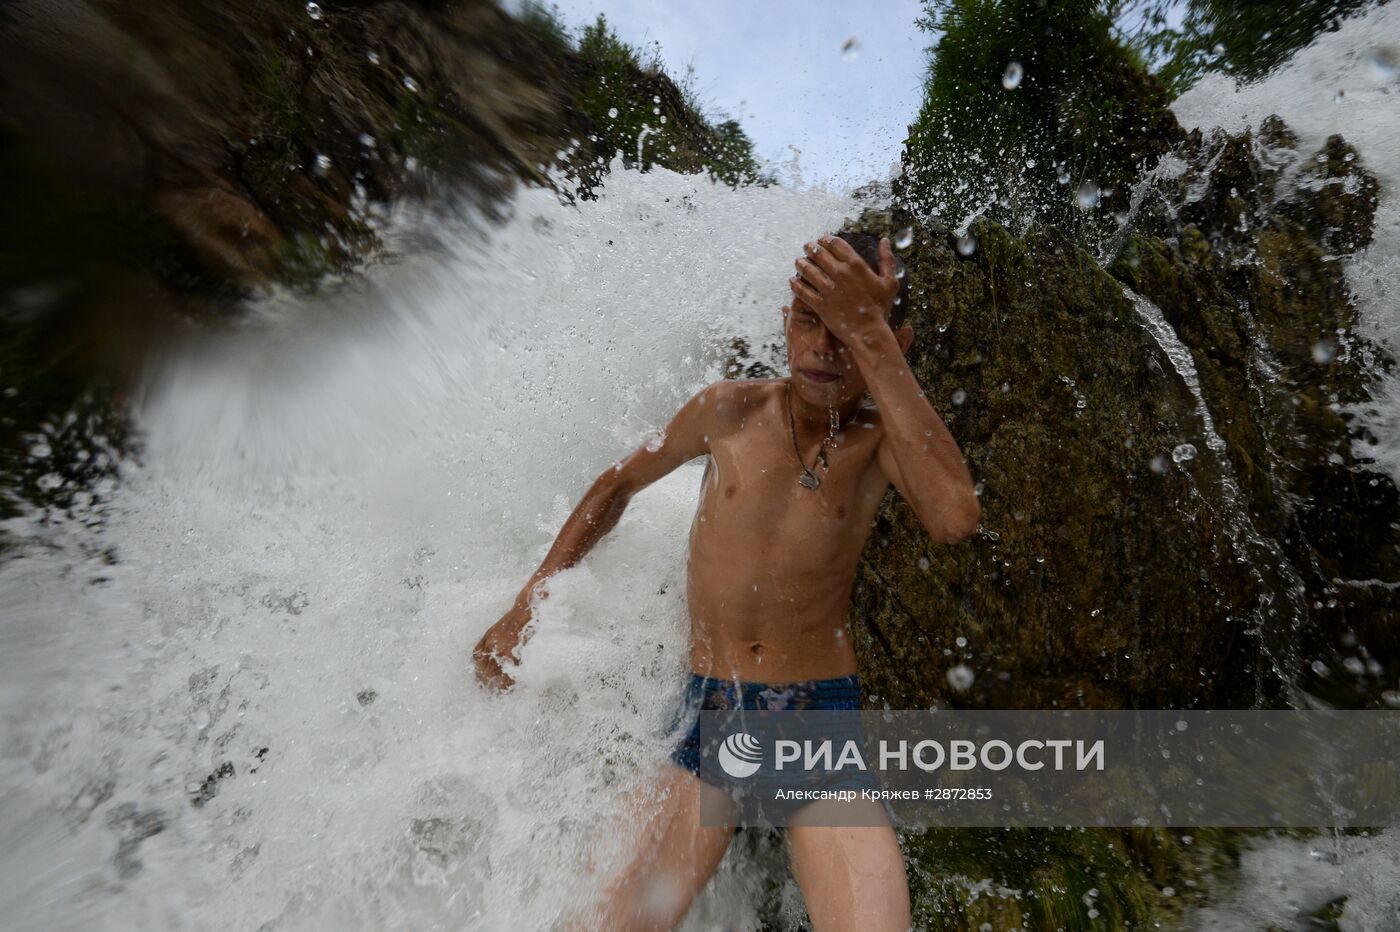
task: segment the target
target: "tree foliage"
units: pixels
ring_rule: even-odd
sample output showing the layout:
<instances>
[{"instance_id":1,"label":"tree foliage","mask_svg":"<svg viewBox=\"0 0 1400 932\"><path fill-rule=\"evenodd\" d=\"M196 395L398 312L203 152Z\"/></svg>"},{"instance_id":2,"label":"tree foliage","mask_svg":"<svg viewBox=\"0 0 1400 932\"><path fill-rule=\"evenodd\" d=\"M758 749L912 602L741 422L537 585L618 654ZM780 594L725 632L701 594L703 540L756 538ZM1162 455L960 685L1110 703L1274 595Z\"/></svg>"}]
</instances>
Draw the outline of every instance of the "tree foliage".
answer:
<instances>
[{"instance_id":1,"label":"tree foliage","mask_svg":"<svg viewBox=\"0 0 1400 932\"><path fill-rule=\"evenodd\" d=\"M1126 190L1138 171L1166 150L1179 134L1163 87L1147 71L1139 54L1115 34L1111 15L1101 0L927 0L918 26L937 36L925 82L923 104L905 145L906 180L901 192L909 206L959 227L979 215L1019 228L1043 220L1094 230L1107 229L1113 211L1126 205Z\"/></svg>"},{"instance_id":2,"label":"tree foliage","mask_svg":"<svg viewBox=\"0 0 1400 932\"><path fill-rule=\"evenodd\" d=\"M659 166L679 171L706 170L714 177L732 186L768 182L758 171L751 141L737 120L725 118L716 123L699 110L690 82L678 85L663 72L660 49L654 44L647 49L638 49L618 37L602 14L581 32L577 53L589 72L576 101L580 109L587 115L605 150L621 152L624 162L644 169Z\"/></svg>"},{"instance_id":3,"label":"tree foliage","mask_svg":"<svg viewBox=\"0 0 1400 932\"><path fill-rule=\"evenodd\" d=\"M1124 4L1118 20L1135 22L1130 41L1155 63L1157 72L1174 95L1182 93L1207 72L1218 71L1245 81L1259 80L1324 31L1335 30L1344 19L1367 8L1368 0L1193 0L1185 5L1178 24L1171 15L1181 7L1179 0L1144 0Z\"/></svg>"}]
</instances>

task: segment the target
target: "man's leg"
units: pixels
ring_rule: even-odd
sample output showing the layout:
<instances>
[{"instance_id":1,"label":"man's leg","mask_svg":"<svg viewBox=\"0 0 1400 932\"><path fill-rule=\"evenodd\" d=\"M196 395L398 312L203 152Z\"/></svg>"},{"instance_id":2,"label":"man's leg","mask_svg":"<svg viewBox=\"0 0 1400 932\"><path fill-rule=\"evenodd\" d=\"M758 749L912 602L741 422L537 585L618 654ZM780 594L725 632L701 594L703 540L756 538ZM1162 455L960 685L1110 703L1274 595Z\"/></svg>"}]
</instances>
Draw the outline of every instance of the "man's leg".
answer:
<instances>
[{"instance_id":1,"label":"man's leg","mask_svg":"<svg viewBox=\"0 0 1400 932\"><path fill-rule=\"evenodd\" d=\"M903 856L892 827L884 819L884 813L878 803L870 802L872 809L870 824L855 826L792 825L787 830L793 870L804 897L814 932L833 932L837 930L869 930L873 932L908 932L911 923L908 883ZM801 823L801 813L793 822Z\"/></svg>"},{"instance_id":2,"label":"man's leg","mask_svg":"<svg viewBox=\"0 0 1400 932\"><path fill-rule=\"evenodd\" d=\"M588 921L569 928L611 930L670 930L682 920L691 903L718 866L733 837L733 826L701 826L701 795L721 793L681 767L667 766L655 787L644 788L628 801L627 823L618 829L633 834L635 847L629 863L606 884L599 905L589 915Z\"/></svg>"}]
</instances>

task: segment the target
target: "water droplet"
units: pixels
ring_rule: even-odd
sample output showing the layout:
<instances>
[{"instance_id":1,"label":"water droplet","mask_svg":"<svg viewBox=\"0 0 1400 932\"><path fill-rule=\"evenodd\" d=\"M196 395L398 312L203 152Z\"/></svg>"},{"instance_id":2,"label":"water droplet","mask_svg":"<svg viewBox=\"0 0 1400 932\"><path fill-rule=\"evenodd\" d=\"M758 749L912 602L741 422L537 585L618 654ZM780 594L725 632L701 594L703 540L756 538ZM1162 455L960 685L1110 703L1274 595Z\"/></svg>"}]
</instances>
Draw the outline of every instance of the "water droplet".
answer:
<instances>
[{"instance_id":1,"label":"water droplet","mask_svg":"<svg viewBox=\"0 0 1400 932\"><path fill-rule=\"evenodd\" d=\"M419 86L415 80L412 77L405 75L402 80L402 84L404 88L413 93L417 93L419 90Z\"/></svg>"},{"instance_id":2,"label":"water droplet","mask_svg":"<svg viewBox=\"0 0 1400 932\"><path fill-rule=\"evenodd\" d=\"M322 11L318 3L312 2L308 2L305 6L305 10L310 19L317 21L321 20L322 16Z\"/></svg>"},{"instance_id":3,"label":"water droplet","mask_svg":"<svg viewBox=\"0 0 1400 932\"><path fill-rule=\"evenodd\" d=\"M956 249L959 255L966 257L972 256L976 251L978 243L976 237L969 233L959 237L956 244Z\"/></svg>"},{"instance_id":4,"label":"water droplet","mask_svg":"<svg viewBox=\"0 0 1400 932\"><path fill-rule=\"evenodd\" d=\"M919 569L926 571L930 568L931 564L928 558L921 556L917 562Z\"/></svg>"},{"instance_id":5,"label":"water droplet","mask_svg":"<svg viewBox=\"0 0 1400 932\"><path fill-rule=\"evenodd\" d=\"M1149 460L1149 467L1153 473L1161 474L1165 472L1167 468L1167 463L1166 458L1160 455L1156 455Z\"/></svg>"},{"instance_id":6,"label":"water droplet","mask_svg":"<svg viewBox=\"0 0 1400 932\"><path fill-rule=\"evenodd\" d=\"M1344 659L1343 665L1348 672L1356 676L1361 676L1365 674L1366 670L1365 664L1361 659L1352 656Z\"/></svg>"},{"instance_id":7,"label":"water droplet","mask_svg":"<svg viewBox=\"0 0 1400 932\"><path fill-rule=\"evenodd\" d=\"M901 250L906 249L913 243L913 232L912 227L907 226L897 231L893 243L896 248Z\"/></svg>"},{"instance_id":8,"label":"water droplet","mask_svg":"<svg viewBox=\"0 0 1400 932\"><path fill-rule=\"evenodd\" d=\"M1226 46L1222 43L1218 43L1213 46L1212 52L1216 57L1223 56L1226 52Z\"/></svg>"},{"instance_id":9,"label":"water droplet","mask_svg":"<svg viewBox=\"0 0 1400 932\"><path fill-rule=\"evenodd\" d=\"M609 118L617 118L619 110L615 107L613 107L608 110L608 114Z\"/></svg>"},{"instance_id":10,"label":"water droplet","mask_svg":"<svg viewBox=\"0 0 1400 932\"><path fill-rule=\"evenodd\" d=\"M1002 78L1002 85L1005 90L1014 90L1018 88L1022 80L1024 73L1022 65L1017 61L1012 61L1007 65Z\"/></svg>"},{"instance_id":11,"label":"water droplet","mask_svg":"<svg viewBox=\"0 0 1400 932\"><path fill-rule=\"evenodd\" d=\"M1057 180L1060 185L1068 185L1071 179L1069 171L1061 165L1057 172Z\"/></svg>"},{"instance_id":12,"label":"water droplet","mask_svg":"<svg viewBox=\"0 0 1400 932\"><path fill-rule=\"evenodd\" d=\"M661 448L665 441L666 437L666 432L660 428L649 433L646 438L645 447L649 452L655 452Z\"/></svg>"},{"instance_id":13,"label":"water droplet","mask_svg":"<svg viewBox=\"0 0 1400 932\"><path fill-rule=\"evenodd\" d=\"M850 37L843 43L841 51L843 59L849 61L855 60L859 57L861 46L859 40L854 37Z\"/></svg>"},{"instance_id":14,"label":"water droplet","mask_svg":"<svg viewBox=\"0 0 1400 932\"><path fill-rule=\"evenodd\" d=\"M1026 168L1035 168L1037 163L1035 159L1031 158L1027 158L1025 162Z\"/></svg>"},{"instance_id":15,"label":"water droplet","mask_svg":"<svg viewBox=\"0 0 1400 932\"><path fill-rule=\"evenodd\" d=\"M952 393L951 400L954 405L960 405L964 403L967 396L965 391L961 389L957 389Z\"/></svg>"},{"instance_id":16,"label":"water droplet","mask_svg":"<svg viewBox=\"0 0 1400 932\"><path fill-rule=\"evenodd\" d=\"M1315 362L1320 365L1325 365L1330 363L1334 360L1336 353L1336 346L1332 341L1324 339L1314 344L1311 351L1312 357Z\"/></svg>"},{"instance_id":17,"label":"water droplet","mask_svg":"<svg viewBox=\"0 0 1400 932\"><path fill-rule=\"evenodd\" d=\"M315 170L316 174L323 176L327 173L332 164L330 158L322 153L315 156Z\"/></svg>"},{"instance_id":18,"label":"water droplet","mask_svg":"<svg viewBox=\"0 0 1400 932\"><path fill-rule=\"evenodd\" d=\"M653 107L652 111L654 115L660 115L661 111L660 107Z\"/></svg>"},{"instance_id":19,"label":"water droplet","mask_svg":"<svg viewBox=\"0 0 1400 932\"><path fill-rule=\"evenodd\" d=\"M955 640L956 646L960 648L966 647L967 643L966 637L962 636L958 636Z\"/></svg>"},{"instance_id":20,"label":"water droplet","mask_svg":"<svg viewBox=\"0 0 1400 932\"><path fill-rule=\"evenodd\" d=\"M1338 89L1333 96L1333 103L1342 103L1345 97L1345 89Z\"/></svg>"},{"instance_id":21,"label":"water droplet","mask_svg":"<svg viewBox=\"0 0 1400 932\"><path fill-rule=\"evenodd\" d=\"M1373 74L1378 81L1385 82L1395 80L1400 71L1400 56L1395 49L1386 47L1379 47L1374 49L1370 57L1370 65Z\"/></svg>"},{"instance_id":22,"label":"water droplet","mask_svg":"<svg viewBox=\"0 0 1400 932\"><path fill-rule=\"evenodd\" d=\"M1191 443L1182 443L1173 448L1172 453L1172 459L1175 463L1180 464L1194 459L1197 454L1197 449Z\"/></svg>"},{"instance_id":23,"label":"water droplet","mask_svg":"<svg viewBox=\"0 0 1400 932\"><path fill-rule=\"evenodd\" d=\"M370 64L377 66L380 62L380 55L375 51L372 50L367 53L367 59Z\"/></svg>"},{"instance_id":24,"label":"water droplet","mask_svg":"<svg viewBox=\"0 0 1400 932\"><path fill-rule=\"evenodd\" d=\"M372 148L376 145L376 141L374 137L367 133L362 133L358 138L360 144L368 148Z\"/></svg>"},{"instance_id":25,"label":"water droplet","mask_svg":"<svg viewBox=\"0 0 1400 932\"><path fill-rule=\"evenodd\" d=\"M964 664L959 664L948 669L946 676L950 686L954 691L962 692L970 689L975 680L975 675L971 668Z\"/></svg>"},{"instance_id":26,"label":"water droplet","mask_svg":"<svg viewBox=\"0 0 1400 932\"><path fill-rule=\"evenodd\" d=\"M1076 191L1075 198L1076 206L1082 210L1088 210L1099 205L1100 191L1098 185L1091 179L1087 179L1081 183Z\"/></svg>"},{"instance_id":27,"label":"water droplet","mask_svg":"<svg viewBox=\"0 0 1400 932\"><path fill-rule=\"evenodd\" d=\"M1313 672L1319 676L1324 677L1330 676L1330 670L1321 659L1312 661L1310 666Z\"/></svg>"}]
</instances>

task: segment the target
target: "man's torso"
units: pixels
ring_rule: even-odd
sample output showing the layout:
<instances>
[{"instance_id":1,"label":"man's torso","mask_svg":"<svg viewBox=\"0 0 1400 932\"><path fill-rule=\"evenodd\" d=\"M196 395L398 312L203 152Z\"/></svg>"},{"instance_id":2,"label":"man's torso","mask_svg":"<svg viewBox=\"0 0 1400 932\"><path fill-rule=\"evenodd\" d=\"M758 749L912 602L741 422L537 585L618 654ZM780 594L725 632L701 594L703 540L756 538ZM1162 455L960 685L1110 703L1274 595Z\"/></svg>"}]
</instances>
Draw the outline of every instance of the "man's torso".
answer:
<instances>
[{"instance_id":1,"label":"man's torso","mask_svg":"<svg viewBox=\"0 0 1400 932\"><path fill-rule=\"evenodd\" d=\"M722 434L710 437L710 452L690 538L687 594L693 637L690 662L696 673L723 678L775 682L835 677L855 672L855 658L846 626L849 595L857 562L889 482L874 459L883 431L874 405L862 408L828 451L829 470L812 467L822 479L817 490L805 488L798 481L801 470L788 421L783 379L733 382L718 400ZM802 460L811 467L818 448L809 440Z\"/></svg>"}]
</instances>

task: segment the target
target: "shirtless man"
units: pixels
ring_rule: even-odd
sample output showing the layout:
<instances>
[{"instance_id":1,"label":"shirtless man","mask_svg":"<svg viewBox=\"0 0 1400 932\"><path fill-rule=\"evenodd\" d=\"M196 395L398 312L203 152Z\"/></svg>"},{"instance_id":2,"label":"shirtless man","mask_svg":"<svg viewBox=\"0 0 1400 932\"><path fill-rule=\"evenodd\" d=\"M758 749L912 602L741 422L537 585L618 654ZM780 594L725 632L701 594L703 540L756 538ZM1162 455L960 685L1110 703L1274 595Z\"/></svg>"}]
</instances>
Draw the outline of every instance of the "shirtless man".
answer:
<instances>
[{"instance_id":1,"label":"shirtless man","mask_svg":"<svg viewBox=\"0 0 1400 932\"><path fill-rule=\"evenodd\" d=\"M879 504L892 482L934 540L951 545L968 538L979 524L980 509L973 482L956 442L921 390L904 357L915 335L902 321L909 301L889 241L860 234L839 234L808 243L789 283L793 297L783 311L790 378L715 382L687 401L668 424L662 444L641 447L597 478L506 615L485 633L473 653L477 676L496 689L512 685L502 663L515 663L537 585L554 573L577 562L617 523L631 496L697 456L709 455L689 544L687 601L692 630L690 702L692 707L771 708L773 695L797 695L805 708L859 709L860 687L846 620L855 571ZM697 777L698 722L653 791L655 802L640 831L637 857L605 888L597 929L670 929L679 922L718 865L733 836L733 828L701 824L701 793L714 791ZM907 930L911 922L907 879L898 840L888 822L874 827L790 826L787 831L792 866L815 929Z\"/></svg>"}]
</instances>

